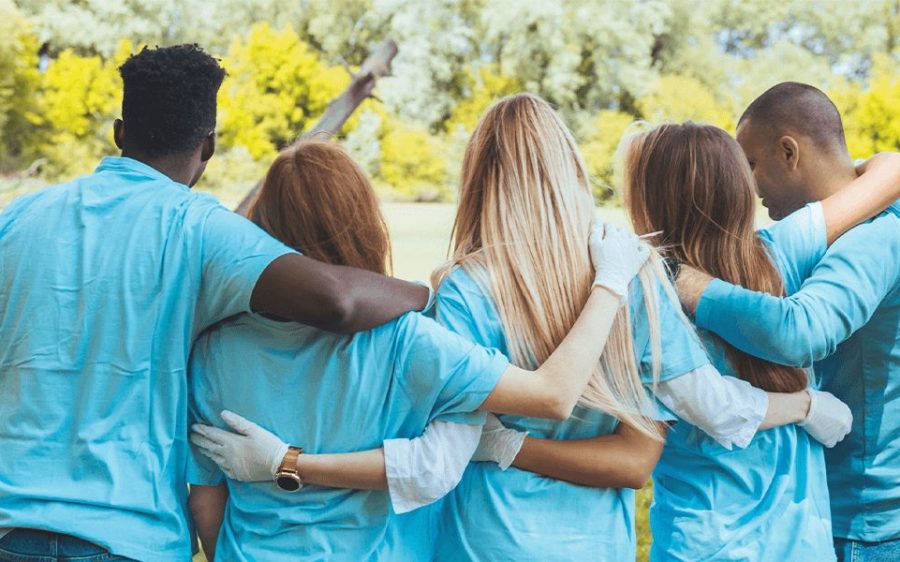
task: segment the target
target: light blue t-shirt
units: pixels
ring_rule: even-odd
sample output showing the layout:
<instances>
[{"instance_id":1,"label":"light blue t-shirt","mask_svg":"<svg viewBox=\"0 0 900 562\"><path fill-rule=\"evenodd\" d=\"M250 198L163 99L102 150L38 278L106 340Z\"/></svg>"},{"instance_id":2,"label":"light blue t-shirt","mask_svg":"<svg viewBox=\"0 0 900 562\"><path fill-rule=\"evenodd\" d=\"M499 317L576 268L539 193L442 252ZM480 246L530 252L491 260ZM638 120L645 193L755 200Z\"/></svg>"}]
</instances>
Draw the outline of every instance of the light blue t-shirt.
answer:
<instances>
[{"instance_id":1,"label":"light blue t-shirt","mask_svg":"<svg viewBox=\"0 0 900 562\"><path fill-rule=\"evenodd\" d=\"M242 315L203 335L195 346L191 363L192 416L221 427L220 410L229 409L256 422L310 453L340 453L379 448L387 438L413 438L422 434L427 424L436 418L481 422L482 416L467 414L477 409L494 388L509 362L499 352L479 347L418 313L409 313L378 328L349 337L330 334L299 324L278 322L256 315ZM420 546L390 544L388 530L392 517L388 492L326 488L308 485L293 495L276 489L272 483L245 483L228 480L229 499L215 555L227 561L296 560L348 562L414 560ZM188 477L192 484L217 485L225 479L216 466L195 450ZM417 535L412 541L429 539Z\"/></svg>"},{"instance_id":2,"label":"light blue t-shirt","mask_svg":"<svg viewBox=\"0 0 900 562\"><path fill-rule=\"evenodd\" d=\"M460 484L444 498L439 523L436 560L444 562L471 560L486 561L514 561L539 559L545 561L599 560L604 561L633 560L635 555L634 490L584 487L512 467L503 472L496 463L474 462L468 466ZM437 317L442 324L478 343L507 351L507 344L501 320L491 297L464 268L456 268L441 284L437 297ZM709 363L696 335L685 323L672 302L660 291L658 313L661 327L662 369L659 380L670 380ZM512 416L499 416L505 426L529 432L531 436L553 439L583 439L613 433L619 423L613 416L578 406L569 420L558 421ZM632 282L630 300L636 358L644 382L649 384L652 380L650 335L640 282Z\"/></svg>"},{"instance_id":3,"label":"light blue t-shirt","mask_svg":"<svg viewBox=\"0 0 900 562\"><path fill-rule=\"evenodd\" d=\"M801 287L795 294L782 298L756 293L715 279L704 292L696 312L697 325L714 332L739 349L771 361L800 366L814 365L822 387L848 404L854 415L852 432L835 447L825 452L835 537L874 542L900 538L900 202L896 202L883 213L845 233L824 254L820 242L778 248L788 262L814 265L800 270Z\"/></svg>"},{"instance_id":4,"label":"light blue t-shirt","mask_svg":"<svg viewBox=\"0 0 900 562\"><path fill-rule=\"evenodd\" d=\"M654 501L649 512L653 540L650 558L652 562L681 561L686 562L749 561L756 562L813 560L820 562L835 560L823 447L803 430L791 425L758 432L746 448L727 450L697 428L685 422L679 422L669 430L665 447L654 472ZM789 264L779 249L802 244L806 246L825 245L825 230L819 214L809 210L795 214L759 234L767 242L774 262L784 274L787 295L799 289L799 275L810 263ZM701 331L709 355L720 374L739 377L728 359L721 341L708 332Z\"/></svg>"},{"instance_id":5,"label":"light blue t-shirt","mask_svg":"<svg viewBox=\"0 0 900 562\"><path fill-rule=\"evenodd\" d=\"M191 558L190 535L186 515L187 362L193 339L206 327L229 316L248 310L251 293L265 266L290 250L208 196L194 193L149 166L128 158L106 158L93 174L16 200L0 216L0 526L45 529L73 535L101 545L116 554L144 561L185 561Z\"/></svg>"}]
</instances>

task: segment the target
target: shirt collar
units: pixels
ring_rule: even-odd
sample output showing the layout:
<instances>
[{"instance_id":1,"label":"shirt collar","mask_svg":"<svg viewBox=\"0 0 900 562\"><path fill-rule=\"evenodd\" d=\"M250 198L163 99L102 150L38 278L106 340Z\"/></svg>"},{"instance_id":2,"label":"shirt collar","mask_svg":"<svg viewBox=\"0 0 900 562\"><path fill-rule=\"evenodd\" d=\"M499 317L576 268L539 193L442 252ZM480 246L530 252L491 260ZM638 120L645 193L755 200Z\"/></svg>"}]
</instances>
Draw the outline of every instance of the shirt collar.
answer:
<instances>
[{"instance_id":1,"label":"shirt collar","mask_svg":"<svg viewBox=\"0 0 900 562\"><path fill-rule=\"evenodd\" d=\"M134 174L158 180L164 180L189 190L189 187L174 180L158 170L144 163L129 157L119 156L109 156L103 158L94 173L106 171L117 173L123 173Z\"/></svg>"}]
</instances>

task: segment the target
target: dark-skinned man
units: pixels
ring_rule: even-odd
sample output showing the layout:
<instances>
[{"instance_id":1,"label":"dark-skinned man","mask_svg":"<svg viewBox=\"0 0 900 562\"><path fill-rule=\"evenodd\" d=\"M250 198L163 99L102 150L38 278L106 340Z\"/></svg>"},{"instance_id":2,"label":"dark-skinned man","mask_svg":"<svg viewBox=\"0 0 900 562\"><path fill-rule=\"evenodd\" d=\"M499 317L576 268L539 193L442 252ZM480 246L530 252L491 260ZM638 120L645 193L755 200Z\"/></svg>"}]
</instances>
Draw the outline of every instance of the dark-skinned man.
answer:
<instances>
[{"instance_id":1,"label":"dark-skinned man","mask_svg":"<svg viewBox=\"0 0 900 562\"><path fill-rule=\"evenodd\" d=\"M429 292L423 287L357 270L318 263L275 241L250 222L222 207L214 198L191 191L215 151L216 95L225 75L218 62L194 45L142 50L120 67L124 85L122 119L114 123L115 140L123 156L103 159L94 174L17 199L0 216L0 536L0 561L5 550L47 559L172 561L190 559L184 470L187 451L186 366L193 339L208 326L240 312L256 310L342 334L365 330L426 305Z\"/></svg>"},{"instance_id":2,"label":"dark-skinned man","mask_svg":"<svg viewBox=\"0 0 900 562\"><path fill-rule=\"evenodd\" d=\"M837 560L900 560L900 204L894 191L880 205L885 211L836 239L836 233L826 231L823 213L840 213L841 197L830 198L858 176L846 146L840 114L825 94L811 86L791 82L777 85L753 101L739 121L738 138L753 169L759 194L773 219L781 219L804 207L811 220L799 227L807 230L791 248L779 248L796 263L810 266L797 268L801 290L784 298L752 292L686 268L677 277L684 307L695 313L697 325L718 334L735 347L770 361L797 366L814 366L823 387L849 405L854 415L852 431L841 443L825 451ZM900 185L895 153L872 159L894 176L893 185ZM877 197L874 190L855 194L859 197Z\"/></svg>"}]
</instances>

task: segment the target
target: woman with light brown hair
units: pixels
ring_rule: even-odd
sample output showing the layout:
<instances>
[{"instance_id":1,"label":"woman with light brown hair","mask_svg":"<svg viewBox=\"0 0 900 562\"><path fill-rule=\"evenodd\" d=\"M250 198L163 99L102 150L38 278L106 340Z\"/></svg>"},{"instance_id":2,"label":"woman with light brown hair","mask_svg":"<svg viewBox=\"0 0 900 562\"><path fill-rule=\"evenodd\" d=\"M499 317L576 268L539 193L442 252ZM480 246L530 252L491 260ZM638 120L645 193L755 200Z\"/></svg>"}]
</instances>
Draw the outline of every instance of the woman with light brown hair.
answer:
<instances>
[{"instance_id":1,"label":"woman with light brown hair","mask_svg":"<svg viewBox=\"0 0 900 562\"><path fill-rule=\"evenodd\" d=\"M672 417L654 408L651 395L728 447L745 445L757 429L803 420L809 396L802 392L768 394L741 381L721 377L710 365L704 349L683 314L658 258L653 256L630 287L628 302L617 315L605 349L573 415L562 422L507 416L489 420L474 459L467 469L460 484L444 499L438 528L437 561L485 560L502 561L537 559L548 561L594 560L617 561L635 558L634 491L646 482L663 448L664 423ZM451 261L437 272L437 317L444 325L482 345L496 347L521 366L537 364L555 350L583 304L590 281L590 262L583 248L595 212L586 168L572 135L549 104L533 95L521 94L498 101L484 115L469 140L464 159L459 204L451 244Z\"/></svg>"},{"instance_id":2,"label":"woman with light brown hair","mask_svg":"<svg viewBox=\"0 0 900 562\"><path fill-rule=\"evenodd\" d=\"M636 233L650 234L673 263L684 264L749 289L779 295L794 293L816 264L809 259L802 263L791 258L790 248L811 239L825 243L826 232L835 237L876 212L877 201L891 201L897 197L871 197L874 190L894 191L898 188L875 174L862 175L837 195L847 205L811 204L763 231L755 232L754 180L745 155L735 139L716 127L689 122L681 124L663 124L623 140L625 202ZM797 425L789 425L760 432L742 449L726 450L693 425L683 422L670 427L666 445L654 473L654 502L650 513L653 541L651 561L772 560L835 560L822 445ZM711 333L700 332L706 349L718 371L770 392L808 391L812 399L811 412L833 410L838 405L823 402L811 371L771 363L739 351ZM834 446L834 440L824 440L825 446Z\"/></svg>"},{"instance_id":3,"label":"woman with light brown hair","mask_svg":"<svg viewBox=\"0 0 900 562\"><path fill-rule=\"evenodd\" d=\"M477 445L484 410L545 417L565 418L572 410L601 351L627 285L649 253L633 234L598 227L585 247L598 267L585 290L586 305L558 350L530 372L513 366L499 353L476 345L414 312L372 330L344 337L261 314L240 314L200 336L193 349L190 374L192 419L213 425L195 424L191 440L197 447L189 465L192 511L204 549L223 560L418 560L430 556L431 513L421 510L400 518L393 513L432 502L453 485ZM304 141L281 154L271 167L249 217L275 237L306 255L341 266L351 265L385 273L389 268L389 239L373 188L360 167L336 144Z\"/></svg>"}]
</instances>

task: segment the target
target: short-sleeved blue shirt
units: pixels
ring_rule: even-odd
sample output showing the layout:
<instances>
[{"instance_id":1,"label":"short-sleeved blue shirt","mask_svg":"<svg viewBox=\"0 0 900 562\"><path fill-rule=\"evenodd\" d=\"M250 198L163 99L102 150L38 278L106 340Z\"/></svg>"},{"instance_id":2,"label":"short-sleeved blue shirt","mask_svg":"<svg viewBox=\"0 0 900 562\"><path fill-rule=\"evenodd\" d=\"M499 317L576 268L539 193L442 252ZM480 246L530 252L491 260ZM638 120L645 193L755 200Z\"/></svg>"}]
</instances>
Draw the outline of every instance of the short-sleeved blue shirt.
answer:
<instances>
[{"instance_id":1,"label":"short-sleeved blue shirt","mask_svg":"<svg viewBox=\"0 0 900 562\"><path fill-rule=\"evenodd\" d=\"M468 466L459 485L444 498L438 525L436 560L450 562L469 560L512 561L535 559L546 561L601 560L630 560L635 556L634 490L584 487L512 467L503 472L495 463L475 462ZM492 298L464 268L456 268L443 282L438 291L437 318L443 324L478 343L507 351L507 344L501 320ZM670 380L710 363L697 337L686 323L673 302L659 289L659 310L662 362L660 380ZM579 406L568 420L560 421L500 415L503 425L528 432L534 437L554 439L581 439L614 433L619 421L608 414ZM636 359L644 382L652 383L652 359L648 318L643 306L643 292L639 281L631 284L630 302Z\"/></svg>"},{"instance_id":2,"label":"short-sleeved blue shirt","mask_svg":"<svg viewBox=\"0 0 900 562\"><path fill-rule=\"evenodd\" d=\"M758 432L746 448L726 450L699 429L685 422L679 422L669 430L665 447L654 472L654 501L649 515L654 540L650 557L652 561L709 562L723 560L779 561L810 560L825 562L835 559L823 447L803 430L791 425ZM788 295L797 290L806 272L813 268L815 256L792 263L781 250L800 246L825 248L824 223L817 208L807 209L759 233L768 246L774 263L783 274ZM728 359L724 345L709 332L700 331L708 353L720 374L740 378Z\"/></svg>"},{"instance_id":3,"label":"short-sleeved blue shirt","mask_svg":"<svg viewBox=\"0 0 900 562\"><path fill-rule=\"evenodd\" d=\"M193 192L143 163L127 158L106 158L92 175L17 199L0 216L0 526L47 529L84 538L123 556L149 562L191 559L190 536L186 515L187 403L187 363L192 341L206 326L249 309L250 295L262 271L276 258L291 251L249 222L222 207L214 198Z\"/></svg>"},{"instance_id":4,"label":"short-sleeved blue shirt","mask_svg":"<svg viewBox=\"0 0 900 562\"><path fill-rule=\"evenodd\" d=\"M465 422L465 414L477 410L493 389L509 363L499 352L479 347L418 313L409 313L378 328L349 337L330 334L294 323L282 323L255 315L242 315L203 335L195 346L191 363L192 412L198 420L221 426L219 411L228 409L253 420L309 453L340 453L379 448L387 438L412 438L421 435L428 423L438 417L454 416L456 422ZM293 495L279 491L270 483L228 482L229 499L217 546L216 556L225 560L322 560L354 562L384 560L407 560L410 552L420 551L420 547L389 544L397 537L388 534L392 516L388 492L326 488L309 485ZM216 466L196 451L191 464L189 479L193 484L214 485L224 480ZM421 541L424 537L410 537L410 541ZM476 424L483 418L474 414Z\"/></svg>"}]
</instances>

